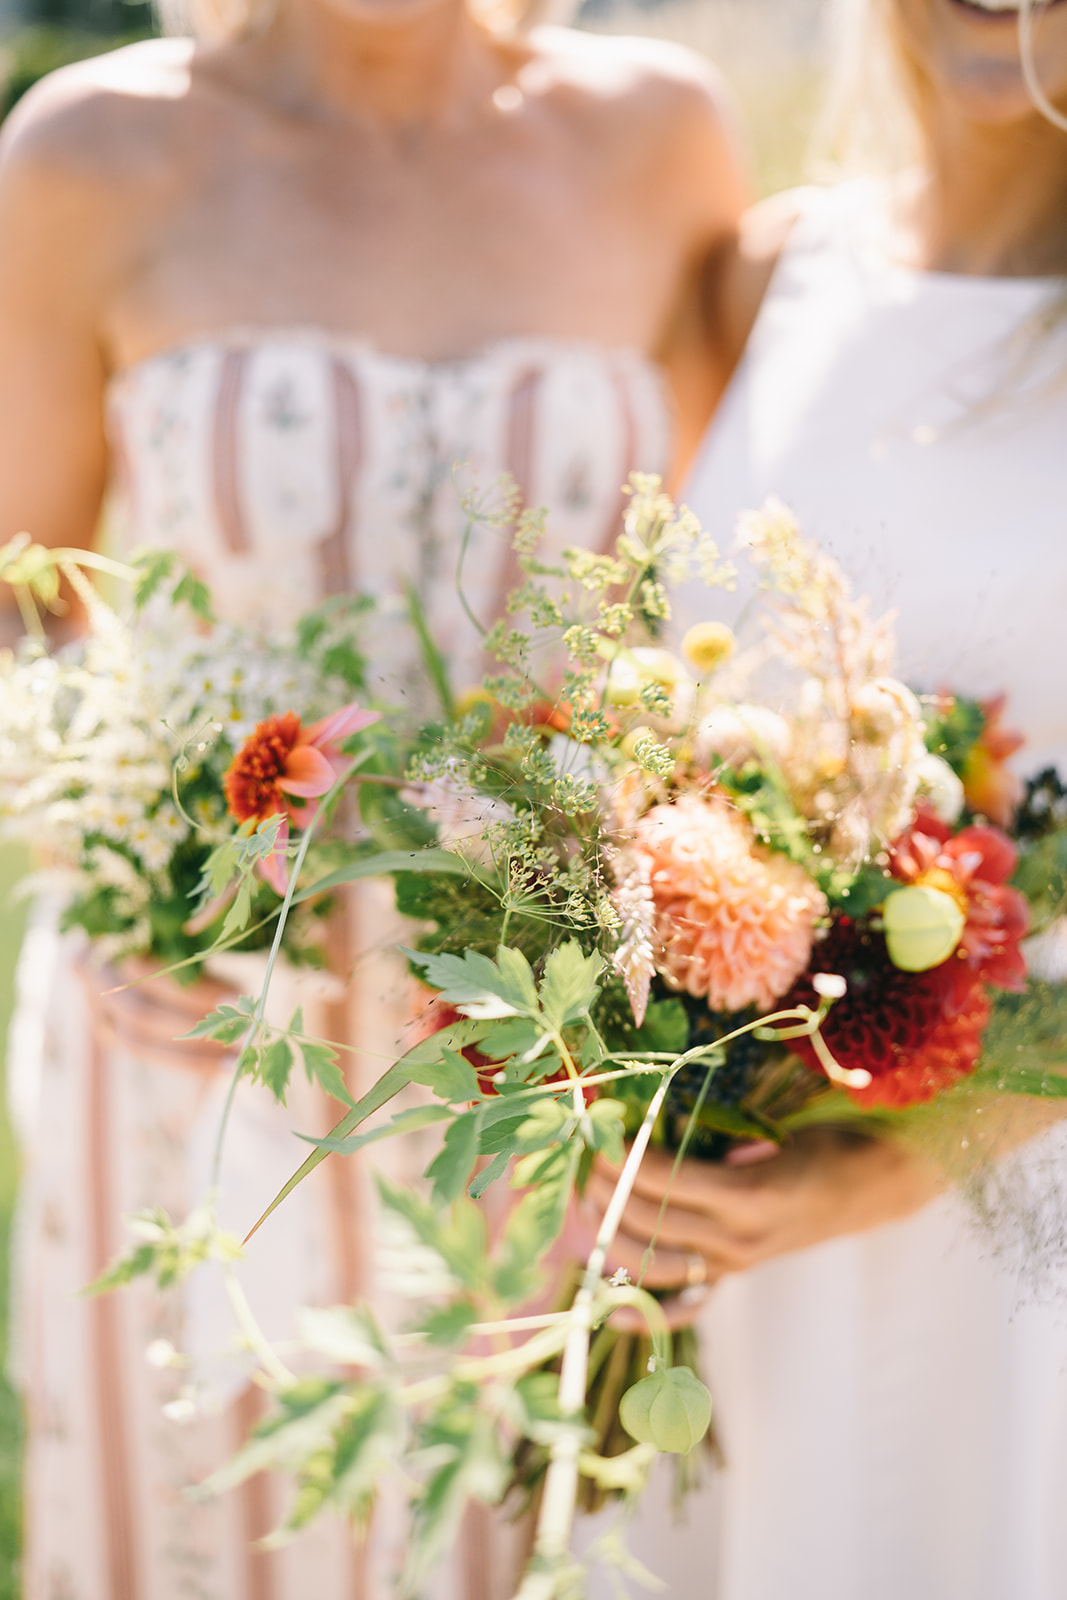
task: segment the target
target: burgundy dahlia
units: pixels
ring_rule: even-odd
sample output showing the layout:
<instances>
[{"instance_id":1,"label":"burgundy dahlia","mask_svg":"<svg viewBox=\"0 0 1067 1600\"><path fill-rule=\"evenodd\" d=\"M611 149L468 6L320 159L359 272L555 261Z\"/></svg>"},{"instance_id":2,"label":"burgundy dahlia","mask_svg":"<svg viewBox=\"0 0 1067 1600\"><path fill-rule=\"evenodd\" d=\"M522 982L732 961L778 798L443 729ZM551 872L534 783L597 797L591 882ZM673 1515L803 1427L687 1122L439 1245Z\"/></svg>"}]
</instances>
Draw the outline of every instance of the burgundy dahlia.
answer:
<instances>
[{"instance_id":1,"label":"burgundy dahlia","mask_svg":"<svg viewBox=\"0 0 1067 1600\"><path fill-rule=\"evenodd\" d=\"M905 973L891 963L883 934L866 923L839 916L826 936L813 947L811 967L781 1004L818 1006L818 998L810 980L815 973L834 973L846 978L847 992L831 1009L820 1031L835 1060L845 1069L866 1069L873 1078L868 1088L848 1091L861 1105L900 1107L928 1100L976 1068L989 1009L981 984L973 983L961 992L951 962L922 973ZM814 1050L805 1039L796 1040L793 1048L811 1070L823 1071Z\"/></svg>"}]
</instances>

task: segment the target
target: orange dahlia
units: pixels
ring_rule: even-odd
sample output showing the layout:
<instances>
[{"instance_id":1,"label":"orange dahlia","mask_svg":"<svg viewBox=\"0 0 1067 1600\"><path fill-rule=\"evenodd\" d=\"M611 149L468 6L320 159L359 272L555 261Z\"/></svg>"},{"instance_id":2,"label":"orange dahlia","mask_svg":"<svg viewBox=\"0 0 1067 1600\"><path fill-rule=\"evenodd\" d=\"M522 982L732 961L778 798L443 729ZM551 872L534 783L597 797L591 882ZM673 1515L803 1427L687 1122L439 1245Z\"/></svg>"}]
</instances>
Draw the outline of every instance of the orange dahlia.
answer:
<instances>
[{"instance_id":1,"label":"orange dahlia","mask_svg":"<svg viewBox=\"0 0 1067 1600\"><path fill-rule=\"evenodd\" d=\"M670 987L707 1000L712 1011L735 1011L753 1005L765 1010L792 985L808 963L816 920L827 911L824 897L800 866L757 845L745 820L722 799L683 795L672 803L655 806L635 824L634 848L646 855L654 907L652 939L656 968Z\"/></svg>"},{"instance_id":2,"label":"orange dahlia","mask_svg":"<svg viewBox=\"0 0 1067 1600\"><path fill-rule=\"evenodd\" d=\"M1010 826L1025 792L1022 780L1008 767L1007 762L1024 744L1024 736L1002 725L1007 696L1002 694L980 704L984 720L980 736L966 757L961 774L967 803L973 812L986 817L994 824L1006 828Z\"/></svg>"}]
</instances>

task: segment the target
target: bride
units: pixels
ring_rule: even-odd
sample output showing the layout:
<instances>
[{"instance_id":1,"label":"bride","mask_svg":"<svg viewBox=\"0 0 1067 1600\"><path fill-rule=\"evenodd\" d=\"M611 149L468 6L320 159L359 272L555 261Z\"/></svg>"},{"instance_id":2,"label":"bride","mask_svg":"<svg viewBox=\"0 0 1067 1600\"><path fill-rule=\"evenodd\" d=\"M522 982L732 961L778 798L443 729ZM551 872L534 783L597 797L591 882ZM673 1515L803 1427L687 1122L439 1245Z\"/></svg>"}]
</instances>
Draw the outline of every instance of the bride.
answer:
<instances>
[{"instance_id":1,"label":"bride","mask_svg":"<svg viewBox=\"0 0 1067 1600\"><path fill-rule=\"evenodd\" d=\"M748 346L686 487L690 505L722 540L741 511L776 493L840 562L877 614L896 607L900 676L922 688L1008 699L1006 719L1026 735L1016 771L1067 770L1067 708L1063 697L1067 553L1062 506L1067 415L1067 6L1052 3L1021 19L1012 0L856 0L846 9L856 48L845 81L890 175L777 198L750 215L731 274L732 339ZM938 1172L894 1144L800 1138L773 1159L734 1168L685 1163L659 1237L669 1249L702 1255L713 1290L701 1325L727 1470L721 1475L721 1544L713 1577L706 1505L690 1509L689 1568L672 1573L677 1600L904 1600L1061 1600L1067 1592L1067 1541L1061 1503L1067 1479L1067 1315L1061 1299L1034 1301L1042 1250L1063 1259L1064 1128L1049 1129L1006 1158L998 1147L1020 1139L998 1106L983 1108L1001 1185L991 1234L981 1236L965 1201L939 1191ZM655 1224L670 1164L651 1152L627 1219L635 1259ZM645 1531L659 1554L667 1544L659 1527ZM871 76L885 80L888 102L871 89Z\"/></svg>"},{"instance_id":2,"label":"bride","mask_svg":"<svg viewBox=\"0 0 1067 1600\"><path fill-rule=\"evenodd\" d=\"M614 534L626 474L679 464L698 436L720 378L686 357L683 333L699 312L695 267L728 239L742 199L737 157L714 80L684 52L547 30L529 35L443 0L237 0L206 21L206 38L143 43L53 75L23 102L3 130L0 184L0 542L25 529L42 543L88 544L111 491L125 543L178 547L212 587L224 616L280 625L327 594L356 588L378 601L371 663L386 692L419 693L417 666L398 620L405 584L415 584L460 689L481 670L451 586L461 520L450 471L463 461L488 483L506 469L564 542L600 543ZM387 1539L369 1564L340 1525L322 1526L278 1553L252 1549L281 1514L280 1488L256 1483L226 1501L193 1502L182 1492L227 1457L256 1416L256 1394L231 1375L198 1413L166 1352L226 1331L212 1311L142 1292L88 1302L76 1296L122 1245L121 1215L161 1202L180 1217L202 1196L203 1147L226 1087L227 1065L174 1039L207 1004L159 979L109 1000L73 937L58 939L42 911L23 959L23 1008L14 1062L27 1167L20 1232L19 1354L28 1416L24 1581L27 1600L277 1600L383 1594L397 1554ZM246 1264L246 1290L274 1337L290 1335L294 1304L348 1300L374 1281L369 1203L353 1163L327 1162ZM378 950L390 941L389 915L371 891L354 899L332 952L344 995L327 1001L323 1031L357 1046L367 1074L394 1049L403 1014L403 977ZM232 1226L248 1221L297 1159L288 1116L250 1095L225 1183ZM511 573L488 546L473 559L476 605L492 615ZM487 1596L491 1547L476 1533L457 1593ZM292 1110L296 1127L329 1112Z\"/></svg>"}]
</instances>

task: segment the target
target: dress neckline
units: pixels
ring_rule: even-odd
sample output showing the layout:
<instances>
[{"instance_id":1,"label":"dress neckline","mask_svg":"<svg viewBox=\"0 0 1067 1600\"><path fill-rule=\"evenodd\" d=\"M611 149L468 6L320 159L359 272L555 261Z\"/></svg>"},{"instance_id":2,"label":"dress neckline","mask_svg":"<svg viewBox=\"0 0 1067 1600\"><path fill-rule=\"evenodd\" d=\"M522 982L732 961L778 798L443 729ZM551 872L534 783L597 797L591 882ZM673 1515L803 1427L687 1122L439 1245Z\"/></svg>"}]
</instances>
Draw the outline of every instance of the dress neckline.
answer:
<instances>
[{"instance_id":1,"label":"dress neckline","mask_svg":"<svg viewBox=\"0 0 1067 1600\"><path fill-rule=\"evenodd\" d=\"M884 214L885 179L857 178L826 187L812 187L810 202L799 214L782 250L781 260L822 252L828 248L846 253L860 269L911 287L913 291L990 296L1006 301L1012 297L1035 299L1052 295L1064 284L1062 274L1012 276L964 273L917 266L896 259L886 251L880 237Z\"/></svg>"},{"instance_id":2,"label":"dress neckline","mask_svg":"<svg viewBox=\"0 0 1067 1600\"><path fill-rule=\"evenodd\" d=\"M492 363L580 356L635 365L661 378L663 367L635 345L613 344L575 337L543 335L515 336L491 340L465 355L437 358L400 355L385 351L365 337L303 324L248 324L221 328L175 340L113 372L108 381L108 393L117 393L145 369L205 350L243 351L275 346L303 346L324 354L427 374L443 373Z\"/></svg>"}]
</instances>

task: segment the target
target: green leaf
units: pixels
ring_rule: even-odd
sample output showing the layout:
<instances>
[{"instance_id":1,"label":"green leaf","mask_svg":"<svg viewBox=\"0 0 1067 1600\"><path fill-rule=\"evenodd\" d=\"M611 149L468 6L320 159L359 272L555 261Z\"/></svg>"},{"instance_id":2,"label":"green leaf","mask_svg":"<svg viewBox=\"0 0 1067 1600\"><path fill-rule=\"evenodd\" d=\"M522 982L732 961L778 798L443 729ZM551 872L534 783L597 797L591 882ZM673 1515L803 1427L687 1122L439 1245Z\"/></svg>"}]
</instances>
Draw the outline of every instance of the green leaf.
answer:
<instances>
[{"instance_id":1,"label":"green leaf","mask_svg":"<svg viewBox=\"0 0 1067 1600\"><path fill-rule=\"evenodd\" d=\"M602 1098L592 1102L579 1124L579 1133L587 1148L603 1153L607 1159L615 1164L621 1164L624 1158L623 1140L626 1106L616 1099Z\"/></svg>"},{"instance_id":2,"label":"green leaf","mask_svg":"<svg viewBox=\"0 0 1067 1600\"><path fill-rule=\"evenodd\" d=\"M135 553L130 560L139 574L134 589L134 609L139 612L145 607L172 571L177 558L173 550L146 549Z\"/></svg>"},{"instance_id":3,"label":"green leaf","mask_svg":"<svg viewBox=\"0 0 1067 1600\"><path fill-rule=\"evenodd\" d=\"M454 716L454 701L447 661L434 640L421 599L415 587L408 579L404 581L404 591L409 613L420 647L424 666L429 680L433 685L445 718L451 721Z\"/></svg>"},{"instance_id":4,"label":"green leaf","mask_svg":"<svg viewBox=\"0 0 1067 1600\"><path fill-rule=\"evenodd\" d=\"M387 1070L372 1087L331 1130L331 1138L342 1138L352 1132L366 1119L408 1085L410 1081L405 1064L409 1057L404 1057ZM328 1150L316 1149L305 1161L281 1189L245 1236L245 1244L254 1235L267 1219L288 1196L329 1154Z\"/></svg>"},{"instance_id":5,"label":"green leaf","mask_svg":"<svg viewBox=\"0 0 1067 1600\"><path fill-rule=\"evenodd\" d=\"M468 1300L459 1300L431 1311L417 1324L416 1330L424 1333L431 1344L444 1347L454 1347L461 1344L471 1325L477 1321L477 1310Z\"/></svg>"},{"instance_id":6,"label":"green leaf","mask_svg":"<svg viewBox=\"0 0 1067 1600\"><path fill-rule=\"evenodd\" d=\"M186 1039L201 1038L214 1039L225 1045L232 1045L246 1033L254 1018L255 1002L251 997L243 996L234 1003L224 1003L201 1020L187 1034L180 1036Z\"/></svg>"},{"instance_id":7,"label":"green leaf","mask_svg":"<svg viewBox=\"0 0 1067 1600\"><path fill-rule=\"evenodd\" d=\"M293 1051L287 1039L283 1036L276 1036L260 1050L258 1076L279 1102L284 1105L286 1092L293 1063Z\"/></svg>"},{"instance_id":8,"label":"green leaf","mask_svg":"<svg viewBox=\"0 0 1067 1600\"><path fill-rule=\"evenodd\" d=\"M454 1118L447 1129L441 1149L427 1169L426 1175L433 1183L432 1199L434 1205L443 1207L452 1203L462 1194L475 1162L480 1122L480 1111L476 1110Z\"/></svg>"},{"instance_id":9,"label":"green leaf","mask_svg":"<svg viewBox=\"0 0 1067 1600\"><path fill-rule=\"evenodd\" d=\"M479 1147L484 1154L502 1151L509 1155L541 1150L560 1142L565 1136L565 1130L573 1129L573 1112L562 1101L551 1096L538 1099L522 1101L512 1117L494 1119L483 1131Z\"/></svg>"},{"instance_id":10,"label":"green leaf","mask_svg":"<svg viewBox=\"0 0 1067 1600\"><path fill-rule=\"evenodd\" d=\"M512 1181L515 1187L528 1183L533 1183L509 1217L495 1258L493 1279L496 1292L505 1303L516 1304L533 1297L540 1285L539 1264L545 1253L560 1235L574 1187L581 1150L577 1141L570 1141L565 1145L557 1145L546 1155L532 1155L519 1165Z\"/></svg>"},{"instance_id":11,"label":"green leaf","mask_svg":"<svg viewBox=\"0 0 1067 1600\"><path fill-rule=\"evenodd\" d=\"M332 1362L381 1369L390 1365L390 1359L383 1335L369 1307L365 1305L324 1308L302 1308L299 1315L300 1336L303 1342Z\"/></svg>"},{"instance_id":12,"label":"green leaf","mask_svg":"<svg viewBox=\"0 0 1067 1600\"><path fill-rule=\"evenodd\" d=\"M297 1492L286 1526L286 1533L262 1542L267 1549L284 1542L286 1534L298 1531L325 1510L335 1508L362 1532L369 1521L382 1476L395 1466L403 1446L405 1432L403 1412L393 1395L381 1389L362 1386L351 1394L348 1408L332 1434L332 1449L313 1453L299 1478Z\"/></svg>"},{"instance_id":13,"label":"green leaf","mask_svg":"<svg viewBox=\"0 0 1067 1600\"><path fill-rule=\"evenodd\" d=\"M416 1106L400 1112L388 1122L365 1133L338 1139L330 1134L324 1138L301 1134L296 1136L323 1150L344 1155L351 1155L366 1146L392 1136L413 1132L452 1117L446 1106Z\"/></svg>"},{"instance_id":14,"label":"green leaf","mask_svg":"<svg viewBox=\"0 0 1067 1600\"><path fill-rule=\"evenodd\" d=\"M420 1241L439 1256L454 1278L467 1289L477 1292L482 1285L488 1244L487 1222L478 1207L466 1201L460 1201L448 1212L442 1213L412 1189L391 1183L379 1173L376 1180L383 1203L407 1221Z\"/></svg>"},{"instance_id":15,"label":"green leaf","mask_svg":"<svg viewBox=\"0 0 1067 1600\"><path fill-rule=\"evenodd\" d=\"M480 1200L491 1184L499 1179L506 1170L509 1158L508 1154L504 1152L497 1152L491 1161L468 1185L467 1192L471 1199L475 1201Z\"/></svg>"},{"instance_id":16,"label":"green leaf","mask_svg":"<svg viewBox=\"0 0 1067 1600\"><path fill-rule=\"evenodd\" d=\"M141 1276L152 1275L160 1289L169 1289L206 1260L231 1261L241 1253L236 1241L218 1229L210 1211L205 1207L194 1210L182 1224L176 1226L161 1207L153 1207L125 1218L126 1225L134 1237L135 1244L81 1292L90 1296L111 1291Z\"/></svg>"},{"instance_id":17,"label":"green leaf","mask_svg":"<svg viewBox=\"0 0 1067 1600\"><path fill-rule=\"evenodd\" d=\"M318 1081L321 1087L331 1096L351 1106L355 1105L338 1064L338 1053L325 1041L300 1040L299 1045L304 1067L309 1081Z\"/></svg>"},{"instance_id":18,"label":"green leaf","mask_svg":"<svg viewBox=\"0 0 1067 1600\"><path fill-rule=\"evenodd\" d=\"M396 850L383 851L359 859L331 873L294 895L292 904L297 904L353 881L398 873L433 873L469 878L470 868L456 853L434 848L427 848L409 852Z\"/></svg>"},{"instance_id":19,"label":"green leaf","mask_svg":"<svg viewBox=\"0 0 1067 1600\"><path fill-rule=\"evenodd\" d=\"M279 1392L274 1411L264 1420L239 1452L193 1491L196 1498L204 1498L231 1489L261 1471L276 1468L298 1470L317 1451L328 1449L334 1432L349 1408L350 1402L344 1386L338 1382L309 1377Z\"/></svg>"},{"instance_id":20,"label":"green leaf","mask_svg":"<svg viewBox=\"0 0 1067 1600\"><path fill-rule=\"evenodd\" d=\"M421 1437L429 1461L435 1463L415 1507L415 1516L400 1593L421 1594L426 1579L434 1572L447 1550L455 1543L463 1513L470 1498L492 1503L500 1501L507 1483L508 1467L498 1439L494 1420L477 1406L477 1391L457 1385L454 1394L428 1418Z\"/></svg>"},{"instance_id":21,"label":"green leaf","mask_svg":"<svg viewBox=\"0 0 1067 1600\"><path fill-rule=\"evenodd\" d=\"M557 1031L587 1016L599 993L604 960L596 950L587 956L576 941L570 941L551 952L546 960L540 994L541 1007L550 1023Z\"/></svg>"},{"instance_id":22,"label":"green leaf","mask_svg":"<svg viewBox=\"0 0 1067 1600\"><path fill-rule=\"evenodd\" d=\"M1040 1097L1060 1098L1067 1097L1067 1073L1035 1067L1018 1066L1000 1068L994 1067L987 1071L981 1071L965 1081L961 1087L980 1089L989 1088L1001 1092Z\"/></svg>"},{"instance_id":23,"label":"green leaf","mask_svg":"<svg viewBox=\"0 0 1067 1600\"><path fill-rule=\"evenodd\" d=\"M175 604L187 603L196 616L208 623L215 622L215 618L211 602L210 589L191 571L187 571L174 589L172 598Z\"/></svg>"},{"instance_id":24,"label":"green leaf","mask_svg":"<svg viewBox=\"0 0 1067 1600\"><path fill-rule=\"evenodd\" d=\"M529 964L521 952L500 947L497 963L481 953L469 950L458 956L445 953L437 954L401 949L412 964L423 971L430 986L440 991L442 999L473 1019L487 1020L518 1015L536 1016L538 1012L536 989Z\"/></svg>"},{"instance_id":25,"label":"green leaf","mask_svg":"<svg viewBox=\"0 0 1067 1600\"><path fill-rule=\"evenodd\" d=\"M440 1059L433 1064L413 1067L411 1071L412 1081L429 1088L440 1099L446 1102L468 1102L478 1099L480 1092L476 1073L463 1056L443 1044L440 1048Z\"/></svg>"},{"instance_id":26,"label":"green leaf","mask_svg":"<svg viewBox=\"0 0 1067 1600\"><path fill-rule=\"evenodd\" d=\"M252 911L253 884L250 876L246 876L239 885L236 895L228 910L219 937L221 942L244 930L251 919Z\"/></svg>"}]
</instances>

